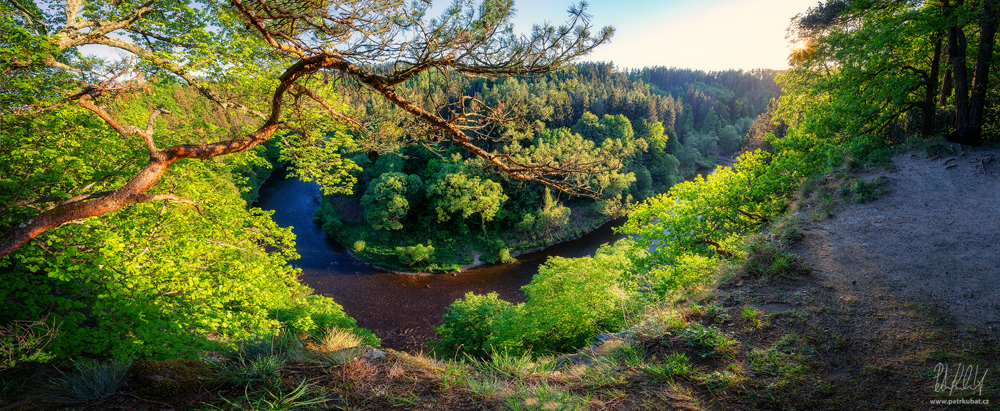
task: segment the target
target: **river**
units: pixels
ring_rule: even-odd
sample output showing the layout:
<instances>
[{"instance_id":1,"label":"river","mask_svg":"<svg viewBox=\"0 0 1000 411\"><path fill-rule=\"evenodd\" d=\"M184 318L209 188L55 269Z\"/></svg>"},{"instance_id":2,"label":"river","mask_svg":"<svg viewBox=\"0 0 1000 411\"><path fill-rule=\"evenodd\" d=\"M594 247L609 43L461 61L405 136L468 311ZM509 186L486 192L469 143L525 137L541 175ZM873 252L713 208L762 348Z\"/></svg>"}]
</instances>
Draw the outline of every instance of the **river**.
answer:
<instances>
[{"instance_id":1,"label":"river","mask_svg":"<svg viewBox=\"0 0 1000 411\"><path fill-rule=\"evenodd\" d=\"M382 339L384 347L412 352L420 351L425 343L435 337L433 327L440 325L447 306L470 291L480 294L496 291L506 301L520 302L525 299L520 287L529 283L540 265L551 256L579 257L593 254L600 245L622 238L611 230L619 222L610 222L578 239L554 245L543 250L518 256L514 264L482 266L454 274L410 275L393 274L372 267L352 257L343 246L327 236L311 219L321 200L319 185L312 182L304 182L295 177L287 178L287 170L276 170L261 188L257 207L275 211L272 217L280 226L292 227L296 237L296 250L302 257L292 263L302 269L301 280L318 294L331 297L344 308L345 312L357 320L359 326L371 330Z\"/></svg>"}]
</instances>

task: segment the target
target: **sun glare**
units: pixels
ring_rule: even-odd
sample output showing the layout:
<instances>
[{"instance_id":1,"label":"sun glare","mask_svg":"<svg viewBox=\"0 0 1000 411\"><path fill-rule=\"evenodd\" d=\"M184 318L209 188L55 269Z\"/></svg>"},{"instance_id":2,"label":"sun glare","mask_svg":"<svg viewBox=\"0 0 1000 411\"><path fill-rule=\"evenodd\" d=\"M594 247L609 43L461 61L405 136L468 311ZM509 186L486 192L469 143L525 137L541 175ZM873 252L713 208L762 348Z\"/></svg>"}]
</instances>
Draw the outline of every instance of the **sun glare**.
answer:
<instances>
[{"instance_id":1,"label":"sun glare","mask_svg":"<svg viewBox=\"0 0 1000 411\"><path fill-rule=\"evenodd\" d=\"M801 39L793 43L791 47L792 51L800 52L805 50L810 47L809 46L809 40L807 39Z\"/></svg>"}]
</instances>

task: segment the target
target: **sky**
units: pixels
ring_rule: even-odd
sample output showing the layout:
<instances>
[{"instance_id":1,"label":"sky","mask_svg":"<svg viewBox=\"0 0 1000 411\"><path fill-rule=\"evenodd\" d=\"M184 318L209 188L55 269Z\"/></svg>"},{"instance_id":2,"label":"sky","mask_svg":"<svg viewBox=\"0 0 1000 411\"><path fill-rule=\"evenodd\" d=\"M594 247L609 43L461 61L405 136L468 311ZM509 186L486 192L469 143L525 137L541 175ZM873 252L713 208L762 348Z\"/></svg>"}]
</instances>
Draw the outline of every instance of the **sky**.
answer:
<instances>
[{"instance_id":1,"label":"sky","mask_svg":"<svg viewBox=\"0 0 1000 411\"><path fill-rule=\"evenodd\" d=\"M787 60L790 50L790 40L785 38L791 18L818 4L817 0L590 0L586 13L591 15L594 32L607 25L614 26L616 32L610 44L602 45L580 61L612 62L620 69L660 66L697 69L709 71L764 68L780 70L788 68ZM530 32L532 25L547 22L558 25L566 21L568 17L567 10L574 0L516 0L515 31L523 33ZM434 0L430 15L437 16L450 4L452 0ZM83 53L110 56L105 49L99 46L84 46Z\"/></svg>"},{"instance_id":2,"label":"sky","mask_svg":"<svg viewBox=\"0 0 1000 411\"><path fill-rule=\"evenodd\" d=\"M791 18L817 5L818 0L590 0L587 9L595 29L609 25L615 27L616 32L610 44L603 45L582 60L613 62L620 68L640 68L646 66L661 66L698 69L709 71L763 68L782 70L788 68L789 42L785 37ZM532 25L546 21L557 25L567 20L567 10L573 0L516 0L515 30L524 33L530 31ZM450 1L434 0L434 9L444 9Z\"/></svg>"}]
</instances>

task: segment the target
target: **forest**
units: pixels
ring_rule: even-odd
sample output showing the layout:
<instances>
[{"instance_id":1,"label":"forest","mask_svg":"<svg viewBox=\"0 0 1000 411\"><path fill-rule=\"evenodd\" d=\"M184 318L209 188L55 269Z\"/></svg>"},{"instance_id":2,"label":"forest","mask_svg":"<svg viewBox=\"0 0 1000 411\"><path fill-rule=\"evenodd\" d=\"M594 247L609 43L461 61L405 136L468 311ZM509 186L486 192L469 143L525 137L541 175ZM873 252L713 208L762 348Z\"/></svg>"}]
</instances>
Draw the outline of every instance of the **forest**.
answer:
<instances>
[{"instance_id":1,"label":"forest","mask_svg":"<svg viewBox=\"0 0 1000 411\"><path fill-rule=\"evenodd\" d=\"M386 152L364 152L344 155L359 167L353 175L357 182L351 195L331 195L318 211L314 219L361 258L398 271L451 271L473 262L474 253L486 262L512 262L514 254L582 234L623 213L627 205L667 192L674 184L694 176L697 170L714 167L717 157L734 155L756 119L779 94L774 70L710 72L655 67L633 72L619 72L609 63L581 63L570 66L566 72L526 79L450 79L447 85L484 104L515 106L525 114L499 128L490 130L483 138L502 142L493 144L517 156L535 159L568 157L577 153L598 152L597 158L620 152L623 160L607 181L603 199L567 196L539 185L523 184L486 171L476 158L451 145L413 145ZM439 87L445 81L432 77L410 80L425 95L444 96L447 92ZM512 139L519 145L501 146Z\"/></svg>"},{"instance_id":2,"label":"forest","mask_svg":"<svg viewBox=\"0 0 1000 411\"><path fill-rule=\"evenodd\" d=\"M115 402L139 409L433 409L446 401L449 409L661 409L682 400L711 409L875 407L890 394L839 401L873 379L826 379L817 352L842 344L840 336L791 331L778 339L735 337L735 328L769 332L807 325L809 313L770 315L741 300L739 307L714 299L720 288L798 280L810 270L789 248L803 236L799 225L833 216L836 204L875 198L881 183L857 177L859 170L887 167L893 155L915 147L933 152L1000 143L995 38L998 21L996 0L941 1L829 0L801 12L787 29L793 45L788 70L707 71L661 66L629 69L583 59L613 38L614 27L593 28L586 3L571 6L562 25L540 24L524 35L513 32L511 0L456 1L439 16L429 16L430 3L371 0L344 1L112 2L2 0L0 4L0 382L0 409L103 407ZM392 271L452 273L474 263L511 264L520 254L574 238L619 217L624 238L579 258L552 257L539 267L518 302L472 289L433 320L437 337L418 354L381 350L380 336L363 328L332 298L314 292L303 277L294 233L255 205L263 183L281 168L322 187L313 222L360 259ZM633 336L592 361L578 359L597 336ZM118 60L87 55L85 45L123 51ZM906 357L926 368L937 354ZM985 350L972 360L995 359L996 349ZM652 397L650 386L673 393Z\"/></svg>"}]
</instances>

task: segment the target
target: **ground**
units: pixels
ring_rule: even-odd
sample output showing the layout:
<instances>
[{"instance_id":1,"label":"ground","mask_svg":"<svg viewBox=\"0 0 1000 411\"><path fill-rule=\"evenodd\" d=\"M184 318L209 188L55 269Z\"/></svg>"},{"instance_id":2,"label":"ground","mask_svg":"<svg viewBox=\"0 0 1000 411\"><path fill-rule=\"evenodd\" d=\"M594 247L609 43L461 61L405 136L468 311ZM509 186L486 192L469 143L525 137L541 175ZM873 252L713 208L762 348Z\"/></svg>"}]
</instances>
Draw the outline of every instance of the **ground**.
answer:
<instances>
[{"instance_id":1,"label":"ground","mask_svg":"<svg viewBox=\"0 0 1000 411\"><path fill-rule=\"evenodd\" d=\"M1000 181L1000 149L953 146L954 154L939 155L920 151L908 152L893 158L894 172L879 171L860 176L869 181L886 175L890 191L875 202L841 208L835 217L807 226L805 240L795 250L807 259L815 274L847 295L866 300L882 295L893 300L906 299L931 306L962 328L972 328L995 337L1000 336Z\"/></svg>"}]
</instances>

